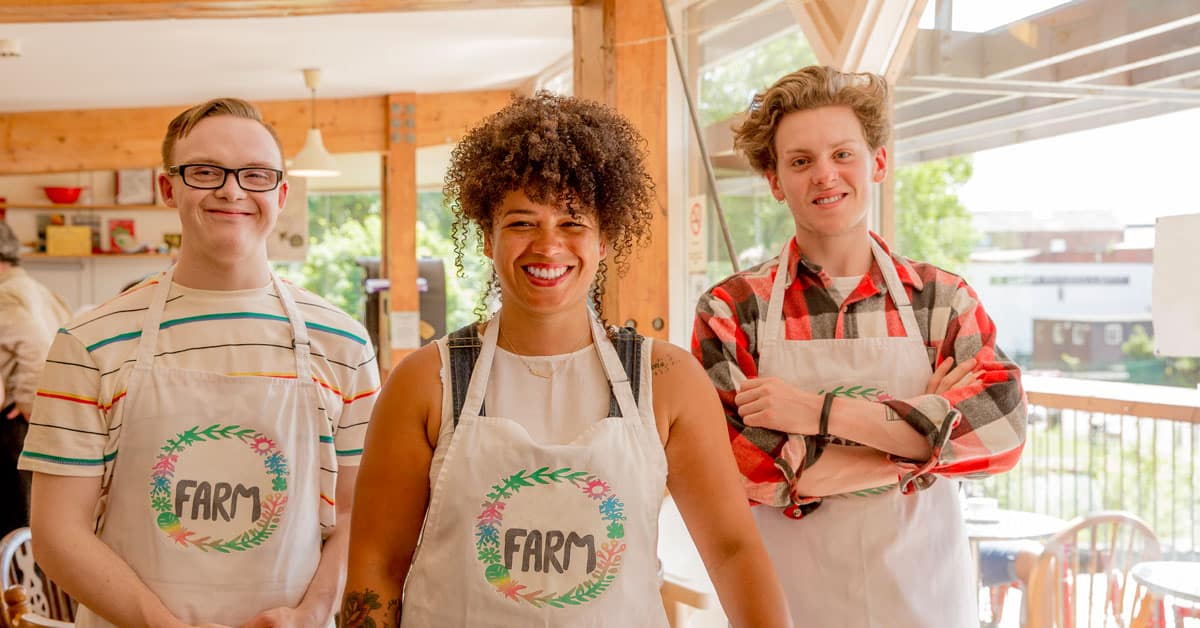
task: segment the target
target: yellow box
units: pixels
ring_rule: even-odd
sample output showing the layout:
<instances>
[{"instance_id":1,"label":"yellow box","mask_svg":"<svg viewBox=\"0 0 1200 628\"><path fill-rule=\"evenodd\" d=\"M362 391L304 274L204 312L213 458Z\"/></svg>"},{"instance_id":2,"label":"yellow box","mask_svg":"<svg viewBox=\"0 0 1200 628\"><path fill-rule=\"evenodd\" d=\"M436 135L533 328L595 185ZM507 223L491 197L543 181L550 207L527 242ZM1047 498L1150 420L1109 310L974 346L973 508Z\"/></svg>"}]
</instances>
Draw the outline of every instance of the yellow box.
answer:
<instances>
[{"instance_id":1,"label":"yellow box","mask_svg":"<svg viewBox=\"0 0 1200 628\"><path fill-rule=\"evenodd\" d=\"M46 227L46 254L62 256L87 256L92 254L92 248L91 228L87 226L71 226L51 225Z\"/></svg>"}]
</instances>

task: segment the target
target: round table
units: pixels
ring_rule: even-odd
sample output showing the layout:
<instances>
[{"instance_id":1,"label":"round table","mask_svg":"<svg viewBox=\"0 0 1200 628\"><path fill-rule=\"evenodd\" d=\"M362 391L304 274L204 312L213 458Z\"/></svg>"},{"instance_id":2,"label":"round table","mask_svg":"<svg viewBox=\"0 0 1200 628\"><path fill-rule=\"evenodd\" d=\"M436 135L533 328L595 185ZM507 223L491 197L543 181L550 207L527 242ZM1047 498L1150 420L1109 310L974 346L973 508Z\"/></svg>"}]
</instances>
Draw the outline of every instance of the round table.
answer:
<instances>
[{"instance_id":1,"label":"round table","mask_svg":"<svg viewBox=\"0 0 1200 628\"><path fill-rule=\"evenodd\" d=\"M1035 540L1047 538L1066 528L1069 522L1058 517L1025 511L1001 509L992 509L980 513L964 511L963 516L972 557L975 564L976 584L977 590L981 589L979 561L979 543L988 541ZM987 622L981 620L981 625L991 625Z\"/></svg>"},{"instance_id":2,"label":"round table","mask_svg":"<svg viewBox=\"0 0 1200 628\"><path fill-rule=\"evenodd\" d=\"M1145 587L1158 599L1168 596L1200 605L1200 562L1166 561L1150 561L1136 564L1130 572L1134 580Z\"/></svg>"},{"instance_id":3,"label":"round table","mask_svg":"<svg viewBox=\"0 0 1200 628\"><path fill-rule=\"evenodd\" d=\"M974 513L964 513L967 535L971 542L1005 540L1040 539L1049 537L1065 528L1068 522L1060 518L1043 514L1016 510L998 509L987 512L987 520L973 520Z\"/></svg>"}]
</instances>

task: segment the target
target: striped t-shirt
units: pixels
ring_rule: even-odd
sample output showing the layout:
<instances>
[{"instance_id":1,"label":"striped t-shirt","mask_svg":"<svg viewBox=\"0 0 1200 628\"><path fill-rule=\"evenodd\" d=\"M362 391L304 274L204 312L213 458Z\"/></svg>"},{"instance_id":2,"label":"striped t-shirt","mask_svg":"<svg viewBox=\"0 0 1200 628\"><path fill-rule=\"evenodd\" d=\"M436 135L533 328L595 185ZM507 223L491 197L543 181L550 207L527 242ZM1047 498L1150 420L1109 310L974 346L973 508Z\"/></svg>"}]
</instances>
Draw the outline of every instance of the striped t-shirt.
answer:
<instances>
[{"instance_id":1,"label":"striped t-shirt","mask_svg":"<svg viewBox=\"0 0 1200 628\"><path fill-rule=\"evenodd\" d=\"M122 405L134 364L144 318L160 277L156 275L71 322L56 335L41 379L19 468L69 477L107 475L119 450ZM274 286L239 291L208 291L171 284L155 351L155 366L182 368L237 376L296 377L291 327ZM318 296L285 282L297 304L310 334L312 373L320 388L320 408L329 423L332 442L322 437L323 446L334 448L338 465L355 466L359 463L368 422L379 387L379 374L373 348L362 325Z\"/></svg>"}]
</instances>

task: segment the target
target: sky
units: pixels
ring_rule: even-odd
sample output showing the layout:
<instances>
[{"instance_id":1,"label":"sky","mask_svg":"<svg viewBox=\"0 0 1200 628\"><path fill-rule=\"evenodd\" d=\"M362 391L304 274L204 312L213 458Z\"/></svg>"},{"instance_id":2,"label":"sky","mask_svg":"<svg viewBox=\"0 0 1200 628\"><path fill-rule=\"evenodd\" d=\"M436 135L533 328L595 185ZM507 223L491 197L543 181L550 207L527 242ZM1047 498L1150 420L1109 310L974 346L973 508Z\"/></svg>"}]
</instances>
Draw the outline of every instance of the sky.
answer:
<instances>
[{"instance_id":1,"label":"sky","mask_svg":"<svg viewBox=\"0 0 1200 628\"><path fill-rule=\"evenodd\" d=\"M1195 145L1200 138L1200 108L974 153L974 177L960 191L959 197L970 212L1022 210L1044 213L1060 211L1109 210L1126 224L1152 224L1158 216L1200 212L1200 176ZM952 15L954 31L984 32L1066 3L1070 0L954 0ZM935 0L929 1L919 27L933 28Z\"/></svg>"},{"instance_id":2,"label":"sky","mask_svg":"<svg viewBox=\"0 0 1200 628\"><path fill-rule=\"evenodd\" d=\"M1200 108L978 152L974 154L974 175L960 190L959 197L970 212L1016 210L1041 212L1085 210L1110 210L1126 224L1151 224L1159 216L1200 212L1200 169L1197 165L1197 142L1200 138Z\"/></svg>"}]
</instances>

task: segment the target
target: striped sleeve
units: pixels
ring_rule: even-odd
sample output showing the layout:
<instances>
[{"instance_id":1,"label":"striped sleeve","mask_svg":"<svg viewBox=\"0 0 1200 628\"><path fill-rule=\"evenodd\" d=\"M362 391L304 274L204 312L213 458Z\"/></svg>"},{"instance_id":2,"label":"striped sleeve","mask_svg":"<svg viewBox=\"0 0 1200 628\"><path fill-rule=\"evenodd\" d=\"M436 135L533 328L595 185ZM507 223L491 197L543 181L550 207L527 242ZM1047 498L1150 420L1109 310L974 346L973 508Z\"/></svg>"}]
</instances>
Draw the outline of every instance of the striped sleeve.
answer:
<instances>
[{"instance_id":1,"label":"striped sleeve","mask_svg":"<svg viewBox=\"0 0 1200 628\"><path fill-rule=\"evenodd\" d=\"M101 476L106 464L115 458L116 450L109 452L109 433L106 415L100 404L100 371L92 357L80 340L66 330L60 330L54 339L38 386L24 448L17 466L23 470L69 476Z\"/></svg>"},{"instance_id":2,"label":"striped sleeve","mask_svg":"<svg viewBox=\"0 0 1200 628\"><path fill-rule=\"evenodd\" d=\"M334 444L338 466L359 466L368 424L374 404L380 388L380 376L376 358L370 343L366 343L349 381L344 383L342 403L343 405L334 434Z\"/></svg>"}]
</instances>

